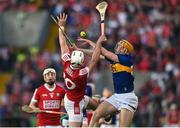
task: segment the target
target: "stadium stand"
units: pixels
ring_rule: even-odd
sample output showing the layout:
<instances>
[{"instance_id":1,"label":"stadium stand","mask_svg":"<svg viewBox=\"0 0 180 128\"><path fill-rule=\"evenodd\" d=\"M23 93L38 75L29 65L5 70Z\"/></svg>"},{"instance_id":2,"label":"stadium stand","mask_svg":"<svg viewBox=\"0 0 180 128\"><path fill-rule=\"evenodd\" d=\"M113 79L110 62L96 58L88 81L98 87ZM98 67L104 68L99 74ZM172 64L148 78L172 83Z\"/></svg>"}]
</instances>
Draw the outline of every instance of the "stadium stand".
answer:
<instances>
[{"instance_id":1,"label":"stadium stand","mask_svg":"<svg viewBox=\"0 0 180 128\"><path fill-rule=\"evenodd\" d=\"M19 106L29 103L34 89L43 82L41 73L44 68L50 66L56 68L58 81L63 85L62 74L62 68L57 38L57 30L55 25L49 17L49 14L57 15L64 10L69 15L67 27L67 32L70 37L78 46L83 47L77 40L80 30L87 31L88 37L92 40L96 40L99 34L99 16L95 9L98 1L94 0L21 0L0 0L0 90L0 127L6 126L7 127L30 127L35 126L35 115L23 113ZM180 52L180 4L179 0L112 0L107 2L109 3L106 22L106 33L108 40L104 46L111 51L119 39L126 39L134 44L135 50L134 54L135 56L135 89L139 99L139 105L133 121L132 126L137 127L180 126ZM106 61L100 61L90 77L90 81L96 84L95 92L100 94L105 87L112 89L112 85L111 74L108 70L104 71L104 69L108 69ZM29 14L36 17L25 19L21 14ZM16 13L11 12L21 12L19 17L20 23L15 17ZM172 119L173 112L175 115ZM20 28L22 24L24 27ZM38 15L44 13L40 16Z\"/></svg>"}]
</instances>

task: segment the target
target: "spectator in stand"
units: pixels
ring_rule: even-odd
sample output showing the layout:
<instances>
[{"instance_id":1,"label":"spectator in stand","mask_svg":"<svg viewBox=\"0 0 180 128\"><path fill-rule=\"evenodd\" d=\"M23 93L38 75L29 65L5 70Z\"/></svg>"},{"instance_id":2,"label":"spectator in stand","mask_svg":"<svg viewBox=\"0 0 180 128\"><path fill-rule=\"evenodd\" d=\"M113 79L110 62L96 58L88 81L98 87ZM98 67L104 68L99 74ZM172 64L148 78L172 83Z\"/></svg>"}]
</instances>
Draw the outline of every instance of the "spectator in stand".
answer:
<instances>
[{"instance_id":1,"label":"spectator in stand","mask_svg":"<svg viewBox=\"0 0 180 128\"><path fill-rule=\"evenodd\" d=\"M166 114L166 118L167 126L172 127L176 127L180 126L180 110L178 110L178 108L176 104L174 103L170 105L169 109Z\"/></svg>"},{"instance_id":2,"label":"spectator in stand","mask_svg":"<svg viewBox=\"0 0 180 128\"><path fill-rule=\"evenodd\" d=\"M136 55L134 67L138 74L145 71L147 75L152 73L158 73L158 84L163 89L160 95L155 96L152 92L153 86L150 80L139 86L142 86L143 90L137 90L137 94L139 98L139 106L135 114L133 122L133 126L142 127L148 127L164 126L164 124L158 123L159 117L154 117L155 113L153 104L159 104L158 110L163 116L166 111L162 111L164 106L168 108L169 104L173 102L177 104L177 108L179 108L180 96L180 85L179 81L180 71L179 61L180 31L179 8L179 0L112 0L108 2L106 33L108 38L107 43L103 46L112 52L117 40L126 39L133 44L135 48L134 55ZM33 55L28 52L28 48L22 48L7 46L0 46L0 77L2 81L0 82L2 105L0 105L0 126L11 127L31 127L35 125L33 121L35 118L33 115L24 113L20 114L19 107L24 103L29 103L35 88L36 88L44 82L39 76L45 67L54 67L57 73L57 82L64 82L59 79L62 75L62 65L56 62L61 62L59 55L59 47L55 47L57 48L55 52L49 52L48 49L53 47L54 43L50 43L51 47L47 46L45 42L39 42L42 46L37 54ZM68 18L67 23L68 28L67 32L70 38L75 37L74 40L78 36L80 30L86 31L89 38L93 40L97 39L99 31L99 17L94 7L97 5L98 1L88 0L81 1L75 0L62 1L56 0L39 0L34 3L39 8L33 7L32 12L47 11L51 14L56 15L63 11L67 12L70 17ZM29 1L9 0L0 0L0 11L1 13L0 20L5 17L7 12L16 11L26 13L29 9L25 3L23 9L21 4ZM104 60L97 64L94 71L90 74L90 78L95 82L99 79L104 78L103 70L109 68L108 63ZM16 55L23 53L26 57L20 61ZM165 78L160 76L159 71L159 67L165 76ZM58 59L52 60L54 54L58 55ZM89 18L82 24L82 17ZM154 101L154 97L159 97L160 101ZM103 86L108 84L108 83L101 81ZM9 78L5 79L6 74L10 74ZM51 33L47 38L53 38ZM99 92L98 88L97 86L95 92ZM153 40L148 40L151 36ZM77 46L82 44L77 42ZM14 40L8 40L10 43ZM149 59L145 59L146 55ZM48 28L52 26L47 26Z\"/></svg>"}]
</instances>

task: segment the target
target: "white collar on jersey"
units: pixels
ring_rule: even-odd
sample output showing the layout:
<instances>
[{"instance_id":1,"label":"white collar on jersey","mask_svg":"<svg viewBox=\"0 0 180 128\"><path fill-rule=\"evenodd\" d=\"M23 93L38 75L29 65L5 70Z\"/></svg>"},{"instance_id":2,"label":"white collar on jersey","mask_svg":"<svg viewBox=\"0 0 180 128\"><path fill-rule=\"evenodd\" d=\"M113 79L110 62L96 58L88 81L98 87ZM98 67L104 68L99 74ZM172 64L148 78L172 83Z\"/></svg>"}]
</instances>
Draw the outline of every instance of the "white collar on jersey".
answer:
<instances>
[{"instance_id":1,"label":"white collar on jersey","mask_svg":"<svg viewBox=\"0 0 180 128\"><path fill-rule=\"evenodd\" d=\"M56 89L56 84L54 84L53 88L49 88L47 84L45 82L44 86L45 86L47 90L52 91L50 92L54 91L55 87Z\"/></svg>"}]
</instances>

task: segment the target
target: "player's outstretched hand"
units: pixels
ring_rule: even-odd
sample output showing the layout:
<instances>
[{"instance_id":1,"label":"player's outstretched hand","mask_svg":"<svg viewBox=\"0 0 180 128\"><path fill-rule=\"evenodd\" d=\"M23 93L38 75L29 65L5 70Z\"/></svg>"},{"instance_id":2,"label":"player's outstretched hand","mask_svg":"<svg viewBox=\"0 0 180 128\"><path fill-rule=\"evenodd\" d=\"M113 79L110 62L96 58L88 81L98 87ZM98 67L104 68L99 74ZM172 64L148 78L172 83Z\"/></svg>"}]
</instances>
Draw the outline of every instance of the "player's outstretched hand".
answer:
<instances>
[{"instance_id":1,"label":"player's outstretched hand","mask_svg":"<svg viewBox=\"0 0 180 128\"><path fill-rule=\"evenodd\" d=\"M57 17L58 21L58 25L61 26L65 27L63 26L65 26L68 15L64 13L60 13L59 17L58 15Z\"/></svg>"}]
</instances>

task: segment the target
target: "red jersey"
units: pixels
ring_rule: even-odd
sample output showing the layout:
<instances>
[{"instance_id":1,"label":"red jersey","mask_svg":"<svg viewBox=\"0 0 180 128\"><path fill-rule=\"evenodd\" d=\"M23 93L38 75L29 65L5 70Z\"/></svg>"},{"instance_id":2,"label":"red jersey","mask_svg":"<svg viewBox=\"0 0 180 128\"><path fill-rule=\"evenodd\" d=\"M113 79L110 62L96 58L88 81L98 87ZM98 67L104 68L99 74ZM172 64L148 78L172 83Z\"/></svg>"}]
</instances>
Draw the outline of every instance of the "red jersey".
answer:
<instances>
[{"instance_id":1,"label":"red jersey","mask_svg":"<svg viewBox=\"0 0 180 128\"><path fill-rule=\"evenodd\" d=\"M85 94L86 87L87 81L87 77L89 72L89 68L88 67L82 68L74 68L71 66L70 59L70 54L67 53L63 55L62 58L63 63L64 67L63 71L63 75L67 89L66 94L68 99L74 101L79 101L83 99Z\"/></svg>"},{"instance_id":2,"label":"red jersey","mask_svg":"<svg viewBox=\"0 0 180 128\"><path fill-rule=\"evenodd\" d=\"M55 85L53 89L48 88L46 84L42 85L44 86L41 86L35 90L34 94L32 98L33 101L36 102L37 102L39 108L43 110L48 110L55 111L59 112L61 108L61 102L64 97L65 93L65 90L61 87L57 85ZM38 113L37 116L37 126L53 126L60 125L60 115L56 114L40 113Z\"/></svg>"}]
</instances>

